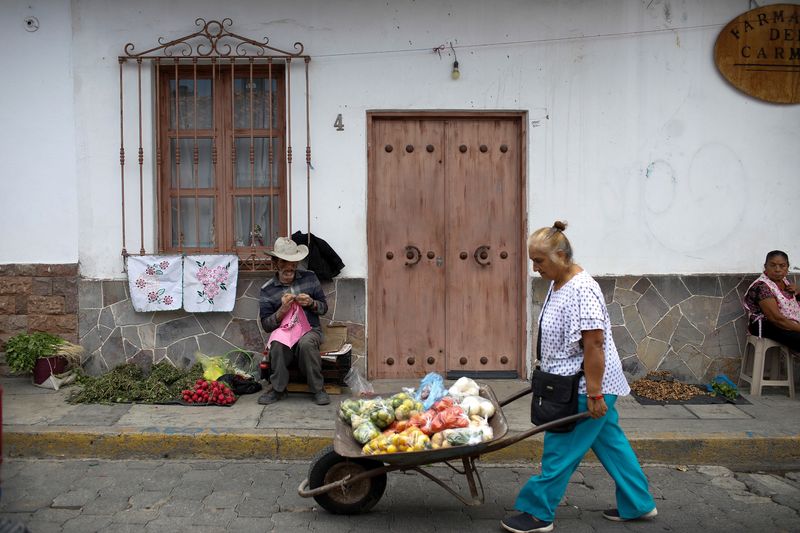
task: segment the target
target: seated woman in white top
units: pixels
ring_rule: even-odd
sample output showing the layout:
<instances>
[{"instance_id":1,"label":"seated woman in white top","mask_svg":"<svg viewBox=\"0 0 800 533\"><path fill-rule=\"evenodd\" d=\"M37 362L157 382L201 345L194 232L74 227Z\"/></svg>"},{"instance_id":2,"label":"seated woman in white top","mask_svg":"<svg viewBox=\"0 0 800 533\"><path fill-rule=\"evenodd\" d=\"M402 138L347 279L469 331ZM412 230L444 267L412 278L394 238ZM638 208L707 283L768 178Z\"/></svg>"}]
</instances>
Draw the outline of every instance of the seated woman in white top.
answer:
<instances>
[{"instance_id":1,"label":"seated woman in white top","mask_svg":"<svg viewBox=\"0 0 800 533\"><path fill-rule=\"evenodd\" d=\"M772 339L786 346L796 352L800 352L800 297L795 284L788 279L789 261L787 253L779 250L773 250L767 254L764 266L764 272L749 287L743 299L743 303L749 315L749 330L752 335Z\"/></svg>"}]
</instances>

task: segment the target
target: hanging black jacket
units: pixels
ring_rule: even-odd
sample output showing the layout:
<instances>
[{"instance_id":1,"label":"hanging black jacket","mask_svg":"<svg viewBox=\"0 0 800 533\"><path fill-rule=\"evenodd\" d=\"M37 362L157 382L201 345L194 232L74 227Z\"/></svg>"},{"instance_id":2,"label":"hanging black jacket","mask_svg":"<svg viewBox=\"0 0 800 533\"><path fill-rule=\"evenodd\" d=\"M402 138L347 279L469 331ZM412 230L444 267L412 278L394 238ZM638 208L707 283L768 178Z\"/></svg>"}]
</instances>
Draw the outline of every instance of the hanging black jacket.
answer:
<instances>
[{"instance_id":1,"label":"hanging black jacket","mask_svg":"<svg viewBox=\"0 0 800 533\"><path fill-rule=\"evenodd\" d=\"M307 269L314 272L320 280L330 280L339 274L345 265L339 256L326 241L311 233L311 244L309 247L308 264ZM294 242L298 244L308 245L308 234L297 231L291 237Z\"/></svg>"}]
</instances>

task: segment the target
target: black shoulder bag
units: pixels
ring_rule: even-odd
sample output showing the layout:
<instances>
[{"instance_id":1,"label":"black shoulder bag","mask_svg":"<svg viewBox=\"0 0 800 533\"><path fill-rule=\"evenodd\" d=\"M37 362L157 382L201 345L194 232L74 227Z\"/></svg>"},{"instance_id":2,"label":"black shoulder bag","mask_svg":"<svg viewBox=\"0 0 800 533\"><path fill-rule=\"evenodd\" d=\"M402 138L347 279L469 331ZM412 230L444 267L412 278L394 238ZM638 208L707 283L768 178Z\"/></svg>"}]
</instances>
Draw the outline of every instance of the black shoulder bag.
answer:
<instances>
[{"instance_id":1,"label":"black shoulder bag","mask_svg":"<svg viewBox=\"0 0 800 533\"><path fill-rule=\"evenodd\" d=\"M580 379L584 374L582 364L580 369L575 375L565 376L545 372L540 370L541 352L541 322L540 320L537 338L537 361L531 377L532 398L531 409L531 421L537 426L578 413L578 390ZM570 432L574 429L576 422L549 429L552 433L563 433ZM549 300L550 292L544 305L546 306Z\"/></svg>"}]
</instances>

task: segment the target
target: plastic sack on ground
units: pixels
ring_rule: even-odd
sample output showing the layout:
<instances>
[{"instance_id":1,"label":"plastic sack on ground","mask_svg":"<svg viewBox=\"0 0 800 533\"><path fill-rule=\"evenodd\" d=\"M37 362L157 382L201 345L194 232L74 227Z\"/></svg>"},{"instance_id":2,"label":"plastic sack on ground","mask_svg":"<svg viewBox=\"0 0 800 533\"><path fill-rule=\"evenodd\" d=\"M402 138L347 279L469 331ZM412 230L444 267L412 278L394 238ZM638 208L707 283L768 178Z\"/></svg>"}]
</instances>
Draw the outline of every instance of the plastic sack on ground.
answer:
<instances>
[{"instance_id":1,"label":"plastic sack on ground","mask_svg":"<svg viewBox=\"0 0 800 533\"><path fill-rule=\"evenodd\" d=\"M223 374L217 381L227 384L234 394L238 396L255 393L262 390L262 385L256 381L253 377L247 377L243 375L230 373L228 374Z\"/></svg>"},{"instance_id":2,"label":"plastic sack on ground","mask_svg":"<svg viewBox=\"0 0 800 533\"><path fill-rule=\"evenodd\" d=\"M227 373L231 373L233 370L228 364L227 359L223 356L210 356L197 352L196 355L196 360L200 362L203 368L203 377L208 381L217 381L219 377Z\"/></svg>"},{"instance_id":3,"label":"plastic sack on ground","mask_svg":"<svg viewBox=\"0 0 800 533\"><path fill-rule=\"evenodd\" d=\"M351 391L354 396L369 396L374 395L374 389L371 382L366 379L356 367L351 367L345 376L344 381Z\"/></svg>"},{"instance_id":4,"label":"plastic sack on ground","mask_svg":"<svg viewBox=\"0 0 800 533\"><path fill-rule=\"evenodd\" d=\"M195 354L196 361L200 362L204 371L203 377L208 381L218 381L221 376L228 374L232 374L246 378L252 378L255 374L258 363L251 352L237 348L222 355L211 356L198 351Z\"/></svg>"},{"instance_id":5,"label":"plastic sack on ground","mask_svg":"<svg viewBox=\"0 0 800 533\"><path fill-rule=\"evenodd\" d=\"M433 404L446 395L447 391L444 386L444 381L441 375L431 372L422 379L416 393L415 400L421 401L425 410L430 409Z\"/></svg>"},{"instance_id":6,"label":"plastic sack on ground","mask_svg":"<svg viewBox=\"0 0 800 533\"><path fill-rule=\"evenodd\" d=\"M706 388L712 396L720 396L730 403L735 403L739 395L739 391L737 385L730 380L725 374L717 374L710 383L706 385Z\"/></svg>"},{"instance_id":7,"label":"plastic sack on ground","mask_svg":"<svg viewBox=\"0 0 800 533\"><path fill-rule=\"evenodd\" d=\"M33 381L33 384L38 387L59 391L60 387L65 386L73 382L76 378L75 372L72 370L68 371L60 374L52 374L46 379L42 383L38 384Z\"/></svg>"}]
</instances>

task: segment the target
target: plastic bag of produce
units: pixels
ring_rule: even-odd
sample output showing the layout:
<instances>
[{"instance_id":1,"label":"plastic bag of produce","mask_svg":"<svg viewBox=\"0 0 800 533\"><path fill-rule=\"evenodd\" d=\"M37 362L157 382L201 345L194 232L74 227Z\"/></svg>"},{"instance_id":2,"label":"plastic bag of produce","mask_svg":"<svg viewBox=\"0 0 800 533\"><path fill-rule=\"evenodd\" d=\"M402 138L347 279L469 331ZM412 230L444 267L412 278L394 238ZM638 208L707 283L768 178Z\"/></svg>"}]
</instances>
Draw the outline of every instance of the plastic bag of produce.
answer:
<instances>
[{"instance_id":1,"label":"plastic bag of produce","mask_svg":"<svg viewBox=\"0 0 800 533\"><path fill-rule=\"evenodd\" d=\"M358 399L346 399L340 403L339 414L340 418L349 425L351 423L351 419L354 414L360 413L362 401Z\"/></svg>"},{"instance_id":2,"label":"plastic bag of produce","mask_svg":"<svg viewBox=\"0 0 800 533\"><path fill-rule=\"evenodd\" d=\"M464 410L468 416L477 415L487 419L494 415L495 409L494 404L489 400L480 396L468 395L461 400L460 405Z\"/></svg>"},{"instance_id":3,"label":"plastic bag of produce","mask_svg":"<svg viewBox=\"0 0 800 533\"><path fill-rule=\"evenodd\" d=\"M409 392L404 391L393 395L388 400L392 403L392 407L396 409L398 407L406 400L413 400L413 393L409 395Z\"/></svg>"},{"instance_id":4,"label":"plastic bag of produce","mask_svg":"<svg viewBox=\"0 0 800 533\"><path fill-rule=\"evenodd\" d=\"M418 451L422 451L431 447L429 438L416 427L410 427L400 433L396 433L384 434L368 442L362 449L362 453L366 455L375 455L379 454Z\"/></svg>"},{"instance_id":5,"label":"plastic bag of produce","mask_svg":"<svg viewBox=\"0 0 800 533\"><path fill-rule=\"evenodd\" d=\"M395 409L395 420L406 420L410 419L412 415L416 414L424 410L421 402L417 401L410 397L406 397L402 399L397 399L395 394L391 400L392 404Z\"/></svg>"},{"instance_id":6,"label":"plastic bag of produce","mask_svg":"<svg viewBox=\"0 0 800 533\"><path fill-rule=\"evenodd\" d=\"M465 427L464 428L450 429L443 431L444 437L450 445L454 446L469 445L473 445L478 444L484 441L484 432L481 428Z\"/></svg>"},{"instance_id":7,"label":"plastic bag of produce","mask_svg":"<svg viewBox=\"0 0 800 533\"><path fill-rule=\"evenodd\" d=\"M444 432L433 433L430 437L431 443L431 449L438 449L444 447L449 447L450 445L444 438Z\"/></svg>"},{"instance_id":8,"label":"plastic bag of produce","mask_svg":"<svg viewBox=\"0 0 800 533\"><path fill-rule=\"evenodd\" d=\"M354 396L358 396L361 397L374 395L374 391L372 383L363 376L357 367L352 366L345 376L344 381Z\"/></svg>"},{"instance_id":9,"label":"plastic bag of produce","mask_svg":"<svg viewBox=\"0 0 800 533\"><path fill-rule=\"evenodd\" d=\"M432 424L437 414L434 410L431 409L412 416L409 420L409 424L418 428L423 431L426 435L430 435L434 433L432 429Z\"/></svg>"},{"instance_id":10,"label":"plastic bag of produce","mask_svg":"<svg viewBox=\"0 0 800 533\"><path fill-rule=\"evenodd\" d=\"M432 407L434 411L440 412L445 410L455 405L456 403L455 399L451 396L445 396L434 403Z\"/></svg>"},{"instance_id":11,"label":"plastic bag of produce","mask_svg":"<svg viewBox=\"0 0 800 533\"><path fill-rule=\"evenodd\" d=\"M430 428L433 433L437 433L446 429L457 428L461 428L469 426L470 421L461 407L457 406L454 406L447 408L437 414L430 424Z\"/></svg>"},{"instance_id":12,"label":"plastic bag of produce","mask_svg":"<svg viewBox=\"0 0 800 533\"><path fill-rule=\"evenodd\" d=\"M364 444L380 436L380 431L371 421L367 420L361 422L353 431L353 435L356 441L363 445Z\"/></svg>"},{"instance_id":13,"label":"plastic bag of produce","mask_svg":"<svg viewBox=\"0 0 800 533\"><path fill-rule=\"evenodd\" d=\"M431 372L422 379L415 395L415 399L423 403L423 409L430 409L433 404L444 396L447 392L444 386L444 382L442 376L436 373Z\"/></svg>"},{"instance_id":14,"label":"plastic bag of produce","mask_svg":"<svg viewBox=\"0 0 800 533\"><path fill-rule=\"evenodd\" d=\"M383 431L382 435L388 435L394 433L400 433L409 427L409 420L396 420L391 424Z\"/></svg>"},{"instance_id":15,"label":"plastic bag of produce","mask_svg":"<svg viewBox=\"0 0 800 533\"><path fill-rule=\"evenodd\" d=\"M209 382L218 380L222 375L235 372L235 368L231 364L226 356L210 356L203 354L200 352L196 352L195 356L196 360L200 362L203 368L203 377Z\"/></svg>"},{"instance_id":16,"label":"plastic bag of produce","mask_svg":"<svg viewBox=\"0 0 800 533\"><path fill-rule=\"evenodd\" d=\"M430 448L430 438L418 428L413 426L408 428L399 434L400 438L399 445L406 449L403 451L421 451Z\"/></svg>"},{"instance_id":17,"label":"plastic bag of produce","mask_svg":"<svg viewBox=\"0 0 800 533\"><path fill-rule=\"evenodd\" d=\"M489 424L487 419L482 417L478 415L471 415L470 420L469 427L474 428L480 429L483 434L483 441L488 441L493 439L493 430Z\"/></svg>"},{"instance_id":18,"label":"plastic bag of produce","mask_svg":"<svg viewBox=\"0 0 800 533\"><path fill-rule=\"evenodd\" d=\"M450 388L448 392L451 396L461 397L469 395L479 395L479 385L473 380L465 376L458 379Z\"/></svg>"},{"instance_id":19,"label":"plastic bag of produce","mask_svg":"<svg viewBox=\"0 0 800 533\"><path fill-rule=\"evenodd\" d=\"M380 429L384 429L390 425L395 419L395 415L394 410L391 406L391 402L387 400L377 400L370 404L369 410L363 414L369 414L369 419Z\"/></svg>"}]
</instances>

